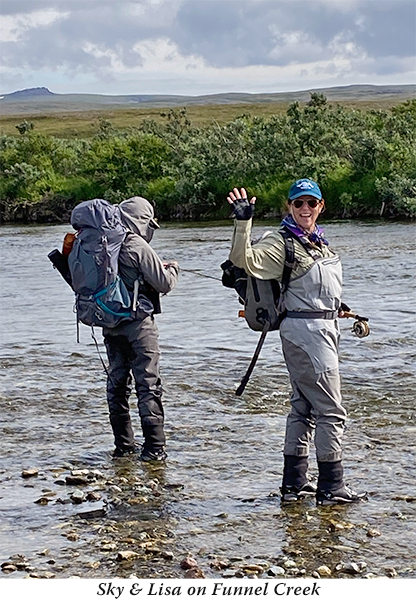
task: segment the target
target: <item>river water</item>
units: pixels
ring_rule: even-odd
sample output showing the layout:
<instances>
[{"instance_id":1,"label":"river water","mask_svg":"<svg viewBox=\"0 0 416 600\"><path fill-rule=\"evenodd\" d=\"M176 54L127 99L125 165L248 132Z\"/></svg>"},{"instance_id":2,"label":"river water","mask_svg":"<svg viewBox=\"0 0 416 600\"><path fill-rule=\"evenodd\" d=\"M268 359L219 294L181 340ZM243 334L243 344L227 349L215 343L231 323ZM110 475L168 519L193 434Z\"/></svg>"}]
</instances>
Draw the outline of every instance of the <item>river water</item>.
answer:
<instances>
[{"instance_id":1,"label":"river water","mask_svg":"<svg viewBox=\"0 0 416 600\"><path fill-rule=\"evenodd\" d=\"M0 572L0 578L45 577L183 577L182 558L191 555L206 578L253 576L310 577L324 564L334 577L416 577L416 369L416 224L338 222L324 227L333 247L341 253L344 269L344 299L357 313L370 316L371 336L361 340L351 335L351 320L342 320L341 367L344 401L350 417L345 437L345 468L347 481L356 490L369 490L369 502L347 507L316 507L313 499L282 507L279 499L285 419L289 405L289 383L276 332L269 335L246 392L239 399L234 392L252 356L258 338L238 315L239 304L233 292L221 286L219 264L227 258L232 230L230 223L201 226L167 225L157 232L153 245L163 259L177 259L183 269L177 288L162 300L163 313L157 317L160 334L169 459L165 466L150 467L130 458L111 459L112 441L105 400L105 375L88 328L82 326L77 344L72 292L47 259L48 252L60 245L69 226L7 226L0 228L1 288L0 562L15 565ZM76 471L85 484L72 486L66 478ZM122 551L132 551L131 560L122 560ZM22 477L27 469L35 469L37 475ZM272 225L256 225L259 234ZM311 473L316 475L316 462L311 458ZM132 407L139 437L137 411ZM98 331L100 350L105 354Z\"/></svg>"}]
</instances>

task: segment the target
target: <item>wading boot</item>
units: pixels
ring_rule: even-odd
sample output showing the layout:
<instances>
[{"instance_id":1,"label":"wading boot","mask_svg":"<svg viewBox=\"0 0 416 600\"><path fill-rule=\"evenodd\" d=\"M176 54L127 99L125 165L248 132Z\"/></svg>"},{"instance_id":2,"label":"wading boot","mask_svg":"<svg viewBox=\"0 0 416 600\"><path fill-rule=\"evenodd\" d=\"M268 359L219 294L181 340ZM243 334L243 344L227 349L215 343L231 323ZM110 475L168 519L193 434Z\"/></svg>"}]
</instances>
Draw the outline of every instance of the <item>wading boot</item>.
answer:
<instances>
[{"instance_id":1,"label":"wading boot","mask_svg":"<svg viewBox=\"0 0 416 600\"><path fill-rule=\"evenodd\" d=\"M157 448L148 448L144 446L141 452L140 459L145 462L161 462L165 461L167 457L167 453L165 451L163 447Z\"/></svg>"},{"instance_id":2,"label":"wading boot","mask_svg":"<svg viewBox=\"0 0 416 600\"><path fill-rule=\"evenodd\" d=\"M112 454L112 456L116 458L119 457L123 457L135 454L140 454L141 450L140 446L136 445L133 448L129 449L124 449L116 447Z\"/></svg>"},{"instance_id":3,"label":"wading boot","mask_svg":"<svg viewBox=\"0 0 416 600\"><path fill-rule=\"evenodd\" d=\"M319 473L318 482L318 489L316 493L316 499L317 505L324 505L347 504L356 503L367 500L367 492L357 493L351 490L343 481L343 467L341 461L331 462L318 462Z\"/></svg>"},{"instance_id":4,"label":"wading boot","mask_svg":"<svg viewBox=\"0 0 416 600\"><path fill-rule=\"evenodd\" d=\"M138 453L134 439L134 434L129 413L124 413L122 414L110 414L110 421L114 437L114 442L116 447L113 453L113 457L121 457L128 454Z\"/></svg>"},{"instance_id":5,"label":"wading boot","mask_svg":"<svg viewBox=\"0 0 416 600\"><path fill-rule=\"evenodd\" d=\"M314 495L316 494L316 486L307 479L308 461L308 457L288 456L284 456L284 467L283 480L281 490L281 501L286 502L297 501L304 497Z\"/></svg>"}]
</instances>

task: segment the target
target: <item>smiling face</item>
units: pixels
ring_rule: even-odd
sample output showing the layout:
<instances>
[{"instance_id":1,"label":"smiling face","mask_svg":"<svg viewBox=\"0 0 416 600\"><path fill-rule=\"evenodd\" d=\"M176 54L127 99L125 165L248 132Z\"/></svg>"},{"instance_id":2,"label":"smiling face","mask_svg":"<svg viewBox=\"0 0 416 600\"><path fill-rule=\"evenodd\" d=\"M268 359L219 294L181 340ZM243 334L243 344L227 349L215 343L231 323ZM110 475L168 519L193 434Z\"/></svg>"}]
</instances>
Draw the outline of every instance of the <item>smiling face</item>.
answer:
<instances>
[{"instance_id":1,"label":"smiling face","mask_svg":"<svg viewBox=\"0 0 416 600\"><path fill-rule=\"evenodd\" d=\"M319 215L322 211L324 207L324 203L323 199L320 201L313 196L309 195L303 195L290 202L289 207L289 211L293 218L300 227L309 232L313 232L314 230L316 221ZM302 200L302 204L298 209L296 205L301 202ZM312 207L307 203L311 201ZM316 202L316 206L312 205Z\"/></svg>"}]
</instances>

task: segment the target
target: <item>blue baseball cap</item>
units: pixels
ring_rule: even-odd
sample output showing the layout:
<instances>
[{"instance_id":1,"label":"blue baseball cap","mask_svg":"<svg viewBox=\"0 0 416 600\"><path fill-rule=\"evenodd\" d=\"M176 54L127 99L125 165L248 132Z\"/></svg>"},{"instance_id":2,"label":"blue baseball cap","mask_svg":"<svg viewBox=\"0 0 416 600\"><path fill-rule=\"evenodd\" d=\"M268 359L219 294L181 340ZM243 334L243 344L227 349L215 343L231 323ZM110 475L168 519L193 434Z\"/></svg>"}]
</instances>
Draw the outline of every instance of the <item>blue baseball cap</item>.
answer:
<instances>
[{"instance_id":1,"label":"blue baseball cap","mask_svg":"<svg viewBox=\"0 0 416 600\"><path fill-rule=\"evenodd\" d=\"M314 197L321 201L322 197L322 193L317 183L310 179L304 178L305 179L300 179L293 183L290 188L288 197L289 201L295 200L297 198L304 195L309 195Z\"/></svg>"}]
</instances>

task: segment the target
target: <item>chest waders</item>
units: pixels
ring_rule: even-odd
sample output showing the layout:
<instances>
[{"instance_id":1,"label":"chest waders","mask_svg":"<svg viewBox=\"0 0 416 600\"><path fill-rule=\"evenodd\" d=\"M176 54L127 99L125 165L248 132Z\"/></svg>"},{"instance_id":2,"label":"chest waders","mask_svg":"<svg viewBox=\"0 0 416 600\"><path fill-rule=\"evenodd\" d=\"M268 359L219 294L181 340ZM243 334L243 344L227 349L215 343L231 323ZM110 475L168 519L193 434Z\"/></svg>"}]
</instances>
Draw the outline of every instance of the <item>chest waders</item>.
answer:
<instances>
[{"instance_id":1,"label":"chest waders","mask_svg":"<svg viewBox=\"0 0 416 600\"><path fill-rule=\"evenodd\" d=\"M336 317L341 306L342 270L339 256L334 256L316 259L308 271L292 281L285 296L286 318L280 329L282 347L292 386L291 409L287 419L284 452L284 466L282 490L282 500L296 500L305 495L316 494L318 504L328 504L358 502L366 496L354 493L346 487L343 480L342 451L342 440L346 417L346 412L341 403L342 399L338 365L339 327ZM309 448L313 433L319 472L318 489L307 480Z\"/></svg>"}]
</instances>

